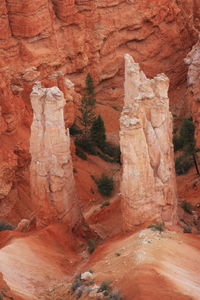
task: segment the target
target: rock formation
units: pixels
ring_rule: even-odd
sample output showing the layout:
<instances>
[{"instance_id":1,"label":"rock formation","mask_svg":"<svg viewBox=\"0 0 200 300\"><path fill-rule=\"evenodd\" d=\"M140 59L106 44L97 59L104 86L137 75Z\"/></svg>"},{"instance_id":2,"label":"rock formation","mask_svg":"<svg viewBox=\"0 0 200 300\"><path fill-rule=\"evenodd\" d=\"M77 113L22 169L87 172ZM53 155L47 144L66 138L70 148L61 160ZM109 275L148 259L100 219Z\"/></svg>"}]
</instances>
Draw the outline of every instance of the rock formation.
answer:
<instances>
[{"instance_id":1,"label":"rock formation","mask_svg":"<svg viewBox=\"0 0 200 300\"><path fill-rule=\"evenodd\" d=\"M63 94L59 88L55 86L50 88L42 88L40 83L36 83L33 88L31 95L31 101L34 113L33 122L31 128L30 151L32 158L30 169L32 197L36 207L36 214L39 221L39 225L45 225L53 221L61 220L68 223L72 228L79 221L80 213L76 195L72 164L70 150L70 143L69 130L65 131L64 116L63 112L66 101Z\"/></svg>"},{"instance_id":2,"label":"rock formation","mask_svg":"<svg viewBox=\"0 0 200 300\"><path fill-rule=\"evenodd\" d=\"M186 78L186 68L183 59L197 39L197 35L193 25L194 18L198 18L199 1L187 0L183 1L177 0L126 0L101 0L97 1L85 0L15 0L0 0L0 66L2 74L1 87L6 77L6 83L3 88L5 94L0 96L0 108L3 118L0 114L0 142L6 153L10 153L13 158L13 179L4 175L4 181L12 181L12 188L19 190L12 197L12 202L18 204L13 211L16 225L21 218L29 218L30 204L28 174L29 164L28 159L30 128L32 121L32 112L29 96L35 81L48 82L50 76L56 72L61 72L75 83L77 91L82 94L86 73L91 72L94 78L96 94L99 103L107 105L101 105L102 116L105 117L114 111L117 121L123 97L123 79L124 74L123 59L123 54L127 52L134 56L149 77L164 71L170 79L171 84L170 93L171 105L177 115L181 109L180 101L182 101ZM118 126L117 122L113 122L113 134L117 136ZM10 193L4 196L3 202L10 203ZM0 152L0 164L4 162ZM64 92L56 81L55 83L58 87ZM70 121L71 123L73 118L71 112ZM46 88L53 86L45 84ZM70 111L74 110L73 104ZM70 110L68 105L68 116Z\"/></svg>"},{"instance_id":3,"label":"rock formation","mask_svg":"<svg viewBox=\"0 0 200 300\"><path fill-rule=\"evenodd\" d=\"M153 221L162 221L173 224L176 220L176 209L177 205L173 150L172 141L172 117L169 108L168 90L169 82L168 78L163 74L159 74L153 79L148 79L140 69L139 64L135 63L131 55L125 54L125 95L124 106L120 121L121 128L120 133L120 145L122 154L123 166L123 170L121 187L122 201L121 201L124 226L124 230L132 230L137 225Z\"/></svg>"},{"instance_id":4,"label":"rock formation","mask_svg":"<svg viewBox=\"0 0 200 300\"><path fill-rule=\"evenodd\" d=\"M188 85L187 96L188 112L191 113L195 126L196 144L197 147L200 147L200 35L199 37L199 41L194 45L192 49L184 60L185 62L188 66L188 74L187 81Z\"/></svg>"}]
</instances>

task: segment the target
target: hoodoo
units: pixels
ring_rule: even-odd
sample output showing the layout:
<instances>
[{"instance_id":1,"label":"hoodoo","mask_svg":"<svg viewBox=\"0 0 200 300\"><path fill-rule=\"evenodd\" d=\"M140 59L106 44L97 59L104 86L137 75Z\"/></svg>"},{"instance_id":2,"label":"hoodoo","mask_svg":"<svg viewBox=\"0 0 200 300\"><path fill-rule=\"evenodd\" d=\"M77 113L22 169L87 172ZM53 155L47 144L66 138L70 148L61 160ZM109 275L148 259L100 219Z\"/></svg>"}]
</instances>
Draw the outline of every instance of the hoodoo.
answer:
<instances>
[{"instance_id":1,"label":"hoodoo","mask_svg":"<svg viewBox=\"0 0 200 300\"><path fill-rule=\"evenodd\" d=\"M36 208L36 213L40 225L51 223L52 221L61 220L67 222L72 227L78 222L80 215L75 189L70 149L70 139L68 129L66 134L63 111L66 101L62 92L59 88L55 86L50 88L42 88L40 83L36 83L31 94L31 102L34 113L33 122L31 128L30 151L32 158L30 169L31 179L31 185L32 195Z\"/></svg>"},{"instance_id":2,"label":"hoodoo","mask_svg":"<svg viewBox=\"0 0 200 300\"><path fill-rule=\"evenodd\" d=\"M172 117L169 108L168 90L169 82L168 78L163 74L159 74L153 79L148 79L140 69L139 64L135 63L131 55L125 54L125 93L124 106L120 121L120 141L123 163L123 170L121 187L122 201L122 209L124 230L132 230L136 226L150 221L162 221L171 223L175 223L176 219L176 210L177 206L176 189L174 166L174 159L172 141Z\"/></svg>"}]
</instances>

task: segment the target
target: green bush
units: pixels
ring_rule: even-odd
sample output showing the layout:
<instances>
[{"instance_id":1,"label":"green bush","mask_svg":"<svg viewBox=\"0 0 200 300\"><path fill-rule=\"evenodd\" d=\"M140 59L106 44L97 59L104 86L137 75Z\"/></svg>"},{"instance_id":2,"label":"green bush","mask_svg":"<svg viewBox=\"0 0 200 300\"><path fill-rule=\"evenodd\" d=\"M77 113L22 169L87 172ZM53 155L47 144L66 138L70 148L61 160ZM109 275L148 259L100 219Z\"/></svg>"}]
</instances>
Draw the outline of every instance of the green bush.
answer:
<instances>
[{"instance_id":1,"label":"green bush","mask_svg":"<svg viewBox=\"0 0 200 300\"><path fill-rule=\"evenodd\" d=\"M183 140L182 138L175 135L173 138L174 152L175 152L183 148L183 143L184 145Z\"/></svg>"},{"instance_id":2,"label":"green bush","mask_svg":"<svg viewBox=\"0 0 200 300\"><path fill-rule=\"evenodd\" d=\"M84 151L89 154L96 155L95 146L92 140L88 137L81 136L83 137L78 137L75 139L75 143L76 147L80 148Z\"/></svg>"},{"instance_id":3,"label":"green bush","mask_svg":"<svg viewBox=\"0 0 200 300\"><path fill-rule=\"evenodd\" d=\"M188 201L184 200L181 204L182 209L187 213L190 214L192 214L192 209L191 205Z\"/></svg>"},{"instance_id":4,"label":"green bush","mask_svg":"<svg viewBox=\"0 0 200 300\"><path fill-rule=\"evenodd\" d=\"M100 115L94 120L94 121L91 128L90 133L91 139L95 144L95 145L100 147L105 144L106 138L106 133L105 129L104 122Z\"/></svg>"},{"instance_id":5,"label":"green bush","mask_svg":"<svg viewBox=\"0 0 200 300\"><path fill-rule=\"evenodd\" d=\"M165 226L164 222L157 222L157 223L149 225L148 228L152 229L153 231L157 231L156 230L160 232L160 233L164 231L164 224Z\"/></svg>"},{"instance_id":6,"label":"green bush","mask_svg":"<svg viewBox=\"0 0 200 300\"><path fill-rule=\"evenodd\" d=\"M99 179L95 181L97 185L98 189L99 192L104 196L110 196L114 189L114 182L113 178L108 176L104 174L102 174L102 175Z\"/></svg>"},{"instance_id":7,"label":"green bush","mask_svg":"<svg viewBox=\"0 0 200 300\"><path fill-rule=\"evenodd\" d=\"M105 144L100 148L103 153L108 155L113 158L114 162L119 163L120 163L120 157L121 153L120 151L120 147L113 144L109 142L105 142Z\"/></svg>"},{"instance_id":8,"label":"green bush","mask_svg":"<svg viewBox=\"0 0 200 300\"><path fill-rule=\"evenodd\" d=\"M78 127L79 126L74 123L70 128L69 131L71 136L75 136L75 135L83 133L82 132L82 130Z\"/></svg>"},{"instance_id":9,"label":"green bush","mask_svg":"<svg viewBox=\"0 0 200 300\"><path fill-rule=\"evenodd\" d=\"M87 160L87 156L80 148L76 146L76 152L75 152L77 156L79 156L81 159L86 160Z\"/></svg>"},{"instance_id":10,"label":"green bush","mask_svg":"<svg viewBox=\"0 0 200 300\"><path fill-rule=\"evenodd\" d=\"M97 293L104 292L104 296L106 291L107 296L111 291L110 281L103 281L100 286L97 292Z\"/></svg>"},{"instance_id":11,"label":"green bush","mask_svg":"<svg viewBox=\"0 0 200 300\"><path fill-rule=\"evenodd\" d=\"M15 228L10 224L6 223L2 221L0 221L0 231L8 230L12 230Z\"/></svg>"},{"instance_id":12,"label":"green bush","mask_svg":"<svg viewBox=\"0 0 200 300\"><path fill-rule=\"evenodd\" d=\"M103 202L103 204L101 205L101 209L102 208L106 206L109 206L110 204L110 202L108 201L107 201Z\"/></svg>"},{"instance_id":13,"label":"green bush","mask_svg":"<svg viewBox=\"0 0 200 300\"><path fill-rule=\"evenodd\" d=\"M175 163L175 167L176 173L177 175L181 175L187 173L188 170L193 166L193 162L190 156L186 154L181 155L180 157L176 158Z\"/></svg>"}]
</instances>

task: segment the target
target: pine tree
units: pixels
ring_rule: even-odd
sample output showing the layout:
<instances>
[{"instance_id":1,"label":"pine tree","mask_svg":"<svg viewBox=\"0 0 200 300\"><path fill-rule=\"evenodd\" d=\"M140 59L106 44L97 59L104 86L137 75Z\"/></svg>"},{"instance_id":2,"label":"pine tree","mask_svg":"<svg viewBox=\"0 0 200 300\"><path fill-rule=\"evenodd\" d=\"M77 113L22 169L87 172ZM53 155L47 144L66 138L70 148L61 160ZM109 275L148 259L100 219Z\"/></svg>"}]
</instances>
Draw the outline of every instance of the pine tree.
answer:
<instances>
[{"instance_id":1,"label":"pine tree","mask_svg":"<svg viewBox=\"0 0 200 300\"><path fill-rule=\"evenodd\" d=\"M192 155L193 159L196 169L198 175L200 175L196 156L196 152L199 152L199 148L198 150L195 146L195 137L194 139L195 132L195 128L193 123L192 118L186 118L188 119L184 119L180 133L180 137L183 143L183 149L186 154Z\"/></svg>"},{"instance_id":2,"label":"pine tree","mask_svg":"<svg viewBox=\"0 0 200 300\"><path fill-rule=\"evenodd\" d=\"M81 102L81 106L79 110L81 112L81 116L78 117L79 120L81 125L83 126L83 133L85 137L87 137L89 133L90 128L96 117L94 110L93 112L93 108L89 103L89 101L87 97L85 96L84 95Z\"/></svg>"},{"instance_id":3,"label":"pine tree","mask_svg":"<svg viewBox=\"0 0 200 300\"><path fill-rule=\"evenodd\" d=\"M95 107L96 101L94 87L94 85L92 77L90 73L88 73L86 79L86 96L88 99L88 104L92 106L93 107Z\"/></svg>"},{"instance_id":4,"label":"pine tree","mask_svg":"<svg viewBox=\"0 0 200 300\"><path fill-rule=\"evenodd\" d=\"M101 148L105 145L106 139L106 132L103 119L102 119L100 115L94 120L94 121L92 125L90 133L92 141L98 146Z\"/></svg>"}]
</instances>

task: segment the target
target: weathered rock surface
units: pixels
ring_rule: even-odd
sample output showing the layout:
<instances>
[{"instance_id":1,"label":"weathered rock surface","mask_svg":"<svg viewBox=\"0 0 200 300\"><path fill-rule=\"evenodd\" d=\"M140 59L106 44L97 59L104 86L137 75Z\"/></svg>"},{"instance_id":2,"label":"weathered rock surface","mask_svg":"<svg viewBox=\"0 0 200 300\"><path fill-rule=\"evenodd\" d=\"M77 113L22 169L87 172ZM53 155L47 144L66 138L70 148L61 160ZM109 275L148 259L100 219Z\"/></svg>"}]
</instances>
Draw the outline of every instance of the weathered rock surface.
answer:
<instances>
[{"instance_id":1,"label":"weathered rock surface","mask_svg":"<svg viewBox=\"0 0 200 300\"><path fill-rule=\"evenodd\" d=\"M188 71L187 84L188 82L187 96L188 112L190 112L192 116L194 124L195 124L196 146L200 148L200 39L193 47L192 49L184 60L185 62L188 66Z\"/></svg>"},{"instance_id":2,"label":"weathered rock surface","mask_svg":"<svg viewBox=\"0 0 200 300\"><path fill-rule=\"evenodd\" d=\"M122 210L124 226L124 230L131 230L137 225L150 221L162 221L172 223L176 222L176 209L177 205L175 176L174 169L174 161L172 141L172 117L169 111L169 102L168 95L169 79L163 74L159 74L153 79L148 79L140 69L139 64L135 63L131 55L125 54L125 83L124 87L125 91L125 102L120 121L121 126L120 133L120 145L122 154L123 166L123 170L121 187L122 201Z\"/></svg>"},{"instance_id":3,"label":"weathered rock surface","mask_svg":"<svg viewBox=\"0 0 200 300\"><path fill-rule=\"evenodd\" d=\"M39 220L39 224L47 224L53 221L60 220L67 222L72 227L80 220L80 213L75 190L75 184L74 180L70 149L70 143L69 130L66 133L64 121L64 108L66 101L62 92L58 87L42 88L40 83L36 83L31 94L31 101L34 113L33 122L31 128L30 151L32 158L30 169L32 197L36 206L36 213Z\"/></svg>"},{"instance_id":4,"label":"weathered rock surface","mask_svg":"<svg viewBox=\"0 0 200 300\"><path fill-rule=\"evenodd\" d=\"M63 72L63 76L69 78L74 82L78 92L82 90L87 72L91 72L95 81L97 98L99 103L98 108L105 120L110 120L110 114L114 114L117 121L123 98L123 81L124 69L123 54L127 52L134 56L149 77L164 71L169 76L171 83L171 104L177 116L181 109L180 102L183 98L182 88L186 79L186 68L183 59L196 40L196 34L193 24L194 19L198 17L199 1L152 0L129 0L96 1L86 0L43 0L39 1L25 0L2 0L0 4L0 66L2 73L1 86L7 79L3 89L5 94L0 96L0 109L3 114L0 118L0 139L3 149L14 157L15 148L24 155L17 156L17 166L14 162L15 174L12 187L18 189L18 197L12 197L17 205L15 209L16 224L23 218L29 218L28 208L24 211L25 203L30 206L28 163L28 144L32 119L32 112L29 95L35 80L45 82L45 87L57 86L64 92L54 77L55 84L51 85L48 77L57 72ZM73 103L69 103L65 119L68 126L73 122L75 111ZM119 128L116 121L110 127L114 135ZM8 195L4 200L8 203Z\"/></svg>"}]
</instances>

